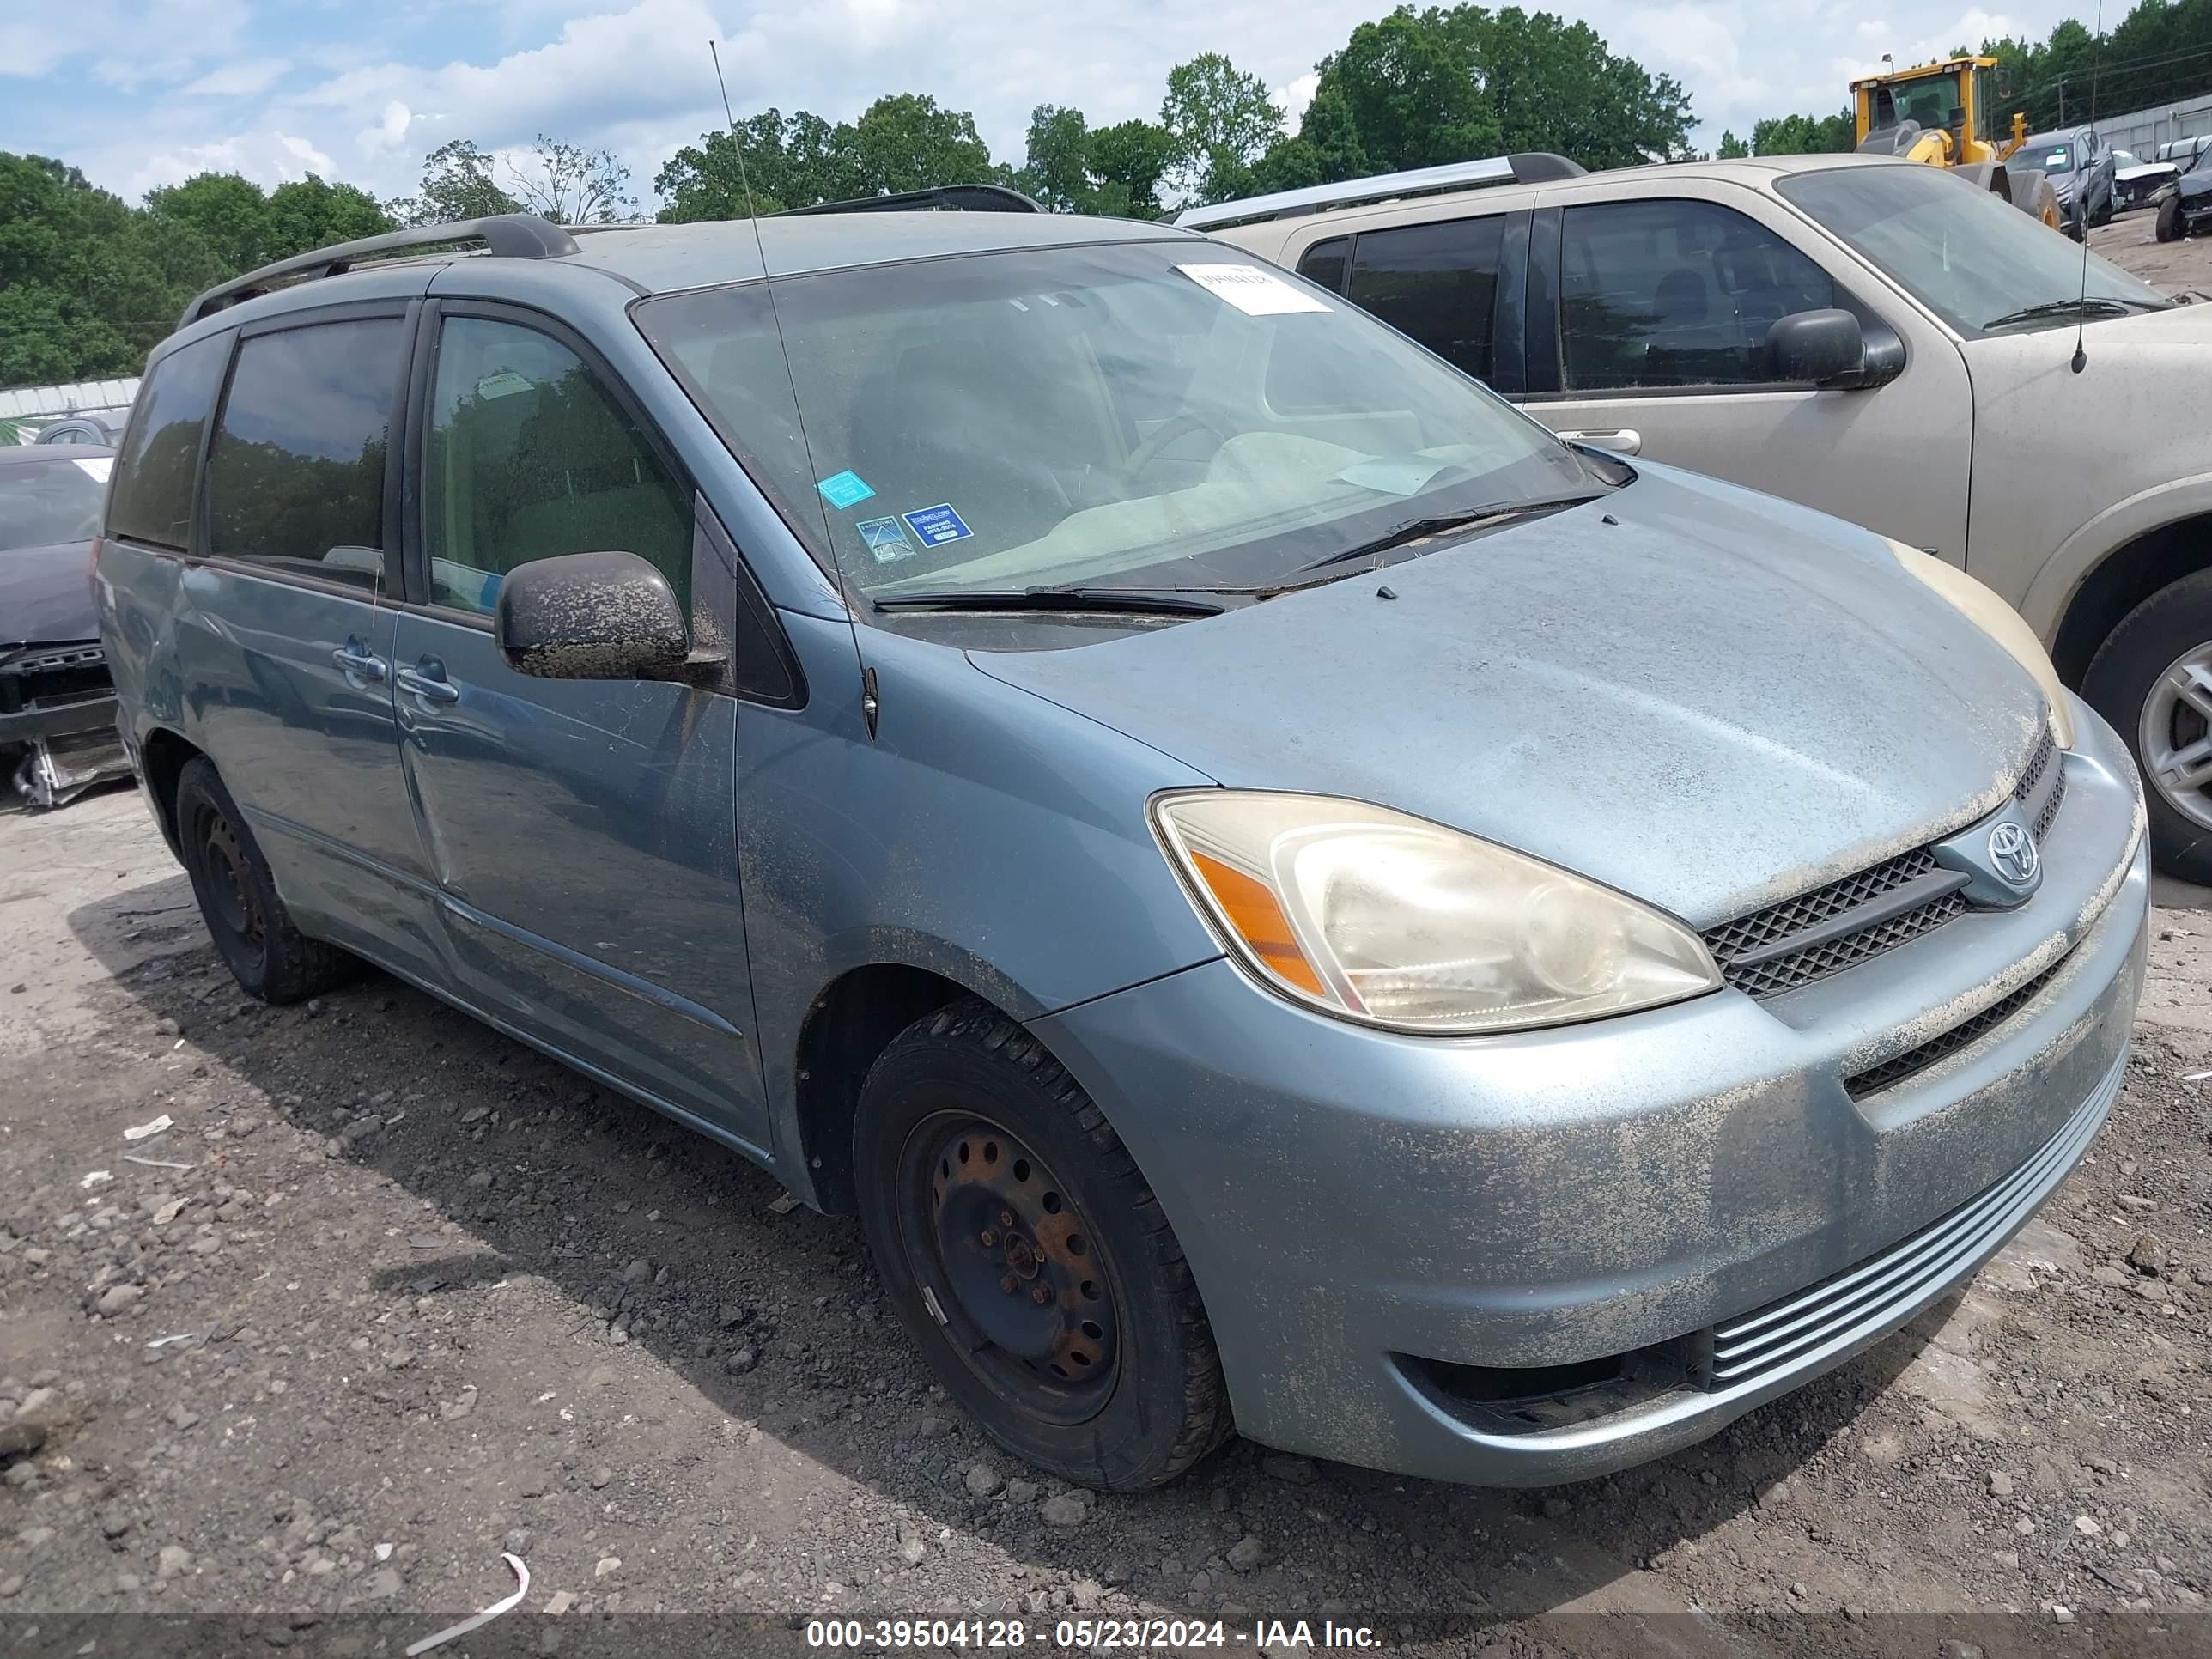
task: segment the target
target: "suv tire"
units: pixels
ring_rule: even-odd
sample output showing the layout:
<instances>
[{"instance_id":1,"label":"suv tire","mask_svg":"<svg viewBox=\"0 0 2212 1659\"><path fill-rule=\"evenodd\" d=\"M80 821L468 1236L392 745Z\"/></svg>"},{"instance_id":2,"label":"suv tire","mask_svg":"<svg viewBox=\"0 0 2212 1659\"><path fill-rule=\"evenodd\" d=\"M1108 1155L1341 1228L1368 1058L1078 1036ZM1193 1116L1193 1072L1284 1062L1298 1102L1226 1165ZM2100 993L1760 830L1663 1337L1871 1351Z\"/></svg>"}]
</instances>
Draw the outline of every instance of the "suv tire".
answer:
<instances>
[{"instance_id":1,"label":"suv tire","mask_svg":"<svg viewBox=\"0 0 2212 1659\"><path fill-rule=\"evenodd\" d=\"M2212 672L2212 568L2181 579L2153 594L2123 619L2099 649L2083 680L2082 695L2121 734L2142 775L2154 859L2161 872L2193 883L2212 884L2212 782L2194 792L2160 781L2146 743L2189 755L2198 744L2212 744L2212 690L2179 696L2172 688L2172 677L2185 673L2192 661Z\"/></svg>"},{"instance_id":2,"label":"suv tire","mask_svg":"<svg viewBox=\"0 0 2212 1659\"><path fill-rule=\"evenodd\" d=\"M2159 204L2154 227L2155 240L2163 243L2179 240L2182 234L2179 193L2167 197Z\"/></svg>"},{"instance_id":3,"label":"suv tire","mask_svg":"<svg viewBox=\"0 0 2212 1659\"><path fill-rule=\"evenodd\" d=\"M274 1005L295 1002L331 988L353 975L358 961L334 945L308 938L298 929L276 891L270 868L243 817L210 761L200 756L186 763L179 774L175 799L175 824L181 856L213 942L240 986L251 995Z\"/></svg>"},{"instance_id":4,"label":"suv tire","mask_svg":"<svg viewBox=\"0 0 2212 1659\"><path fill-rule=\"evenodd\" d=\"M1220 1364L1198 1290L1167 1218L1111 1126L1079 1085L1027 1030L985 1003L968 1000L925 1017L893 1040L863 1084L855 1128L855 1172L860 1220L880 1276L914 1340L955 1401L1008 1451L1068 1481L1108 1491L1142 1490L1173 1480L1226 1437L1231 1425Z\"/></svg>"}]
</instances>

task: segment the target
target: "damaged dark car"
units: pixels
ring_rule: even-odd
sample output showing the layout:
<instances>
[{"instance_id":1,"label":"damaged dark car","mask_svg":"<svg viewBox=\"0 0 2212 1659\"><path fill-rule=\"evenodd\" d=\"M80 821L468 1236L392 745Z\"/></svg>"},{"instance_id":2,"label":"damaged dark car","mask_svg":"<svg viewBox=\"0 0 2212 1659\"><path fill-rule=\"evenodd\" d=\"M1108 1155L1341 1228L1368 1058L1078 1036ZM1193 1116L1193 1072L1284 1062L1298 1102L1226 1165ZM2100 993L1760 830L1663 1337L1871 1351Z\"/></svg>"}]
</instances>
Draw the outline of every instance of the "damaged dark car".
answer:
<instances>
[{"instance_id":1,"label":"damaged dark car","mask_svg":"<svg viewBox=\"0 0 2212 1659\"><path fill-rule=\"evenodd\" d=\"M113 451L104 445L53 444L0 448L0 799L51 809L98 783L129 775L130 763L115 726L115 697L88 585L93 543L103 510Z\"/></svg>"}]
</instances>

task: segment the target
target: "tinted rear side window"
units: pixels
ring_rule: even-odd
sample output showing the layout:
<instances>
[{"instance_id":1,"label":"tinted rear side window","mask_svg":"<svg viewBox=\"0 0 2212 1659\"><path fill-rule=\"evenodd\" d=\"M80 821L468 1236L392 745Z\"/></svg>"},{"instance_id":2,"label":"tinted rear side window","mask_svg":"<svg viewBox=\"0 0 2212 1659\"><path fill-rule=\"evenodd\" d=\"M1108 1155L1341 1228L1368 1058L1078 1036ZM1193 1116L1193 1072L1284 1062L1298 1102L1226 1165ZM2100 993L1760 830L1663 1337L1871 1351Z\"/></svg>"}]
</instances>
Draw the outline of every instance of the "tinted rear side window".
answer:
<instances>
[{"instance_id":1,"label":"tinted rear side window","mask_svg":"<svg viewBox=\"0 0 2212 1659\"><path fill-rule=\"evenodd\" d=\"M209 459L210 552L373 588L383 581L383 493L390 422L405 351L404 321L392 318L331 322L258 336L242 342Z\"/></svg>"},{"instance_id":2,"label":"tinted rear side window","mask_svg":"<svg viewBox=\"0 0 2212 1659\"><path fill-rule=\"evenodd\" d=\"M1343 291L1347 252L1350 246L1349 239L1340 237L1316 244L1301 258L1297 267L1297 274L1319 285L1338 292Z\"/></svg>"},{"instance_id":3,"label":"tinted rear side window","mask_svg":"<svg viewBox=\"0 0 2212 1659\"><path fill-rule=\"evenodd\" d=\"M1492 331L1505 216L1497 216L1361 233L1354 245L1347 297L1471 374L1486 380L1492 372Z\"/></svg>"},{"instance_id":4,"label":"tinted rear side window","mask_svg":"<svg viewBox=\"0 0 2212 1659\"><path fill-rule=\"evenodd\" d=\"M179 550L189 545L193 482L204 424L216 398L234 335L225 331L182 348L162 359L151 370L117 459L107 520L109 533Z\"/></svg>"}]
</instances>

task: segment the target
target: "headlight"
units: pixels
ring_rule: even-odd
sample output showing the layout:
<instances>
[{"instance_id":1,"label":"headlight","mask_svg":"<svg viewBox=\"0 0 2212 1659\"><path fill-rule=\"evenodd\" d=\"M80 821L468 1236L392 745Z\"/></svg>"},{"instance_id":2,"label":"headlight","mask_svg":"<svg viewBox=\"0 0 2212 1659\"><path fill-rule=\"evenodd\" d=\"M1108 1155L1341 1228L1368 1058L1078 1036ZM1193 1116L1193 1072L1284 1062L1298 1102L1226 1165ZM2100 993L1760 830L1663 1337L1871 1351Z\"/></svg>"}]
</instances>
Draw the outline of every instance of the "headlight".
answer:
<instances>
[{"instance_id":1,"label":"headlight","mask_svg":"<svg viewBox=\"0 0 2212 1659\"><path fill-rule=\"evenodd\" d=\"M1424 1033L1491 1032L1557 1024L1668 1003L1720 988L1723 981L1699 939L1680 923L1617 892L1521 854L1416 817L1357 801L1297 794L1206 790L1160 796L1153 804L1155 827L1199 908L1237 957L1273 988L1305 1004L1363 1023Z\"/></svg>"},{"instance_id":2,"label":"headlight","mask_svg":"<svg viewBox=\"0 0 2212 1659\"><path fill-rule=\"evenodd\" d=\"M2049 705L2051 730L2060 748L2070 750L2075 737L2067 694L2047 653L2033 630L2015 610L1984 583L1937 558L1894 539L1884 538L1902 567L1944 599L2008 652L2039 684Z\"/></svg>"}]
</instances>

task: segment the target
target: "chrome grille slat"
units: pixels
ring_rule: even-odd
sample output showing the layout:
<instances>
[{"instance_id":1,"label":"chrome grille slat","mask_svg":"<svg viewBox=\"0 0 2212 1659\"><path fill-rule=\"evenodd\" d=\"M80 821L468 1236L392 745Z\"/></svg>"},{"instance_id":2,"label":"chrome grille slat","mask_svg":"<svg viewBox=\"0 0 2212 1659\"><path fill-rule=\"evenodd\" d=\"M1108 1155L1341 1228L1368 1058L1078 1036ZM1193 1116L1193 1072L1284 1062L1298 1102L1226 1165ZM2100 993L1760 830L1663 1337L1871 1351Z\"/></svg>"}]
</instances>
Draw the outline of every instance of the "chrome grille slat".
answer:
<instances>
[{"instance_id":1,"label":"chrome grille slat","mask_svg":"<svg viewBox=\"0 0 2212 1659\"><path fill-rule=\"evenodd\" d=\"M1896 1244L1826 1280L1713 1327L1713 1386L1735 1386L1787 1364L1807 1348L1881 1318L1887 1310L1911 1302L1931 1282L1942 1282L1956 1267L2024 1219L2034 1194L2061 1169L2069 1164L2100 1125L2112 1091L2102 1087L2021 1166L1954 1211Z\"/></svg>"}]
</instances>

